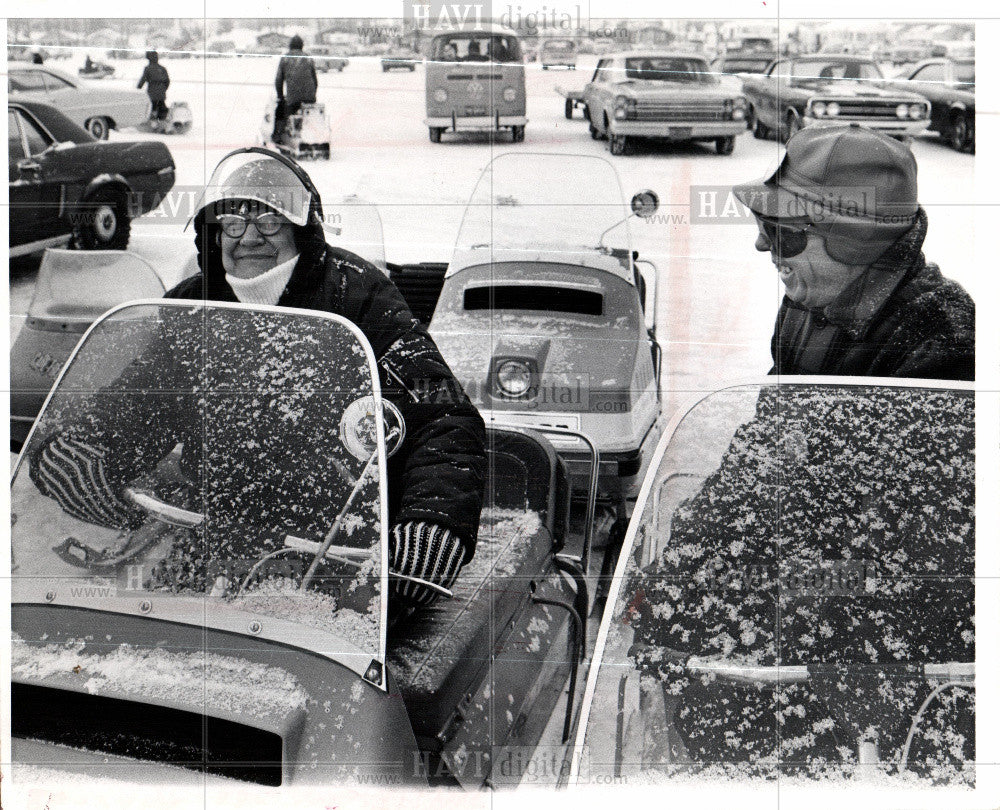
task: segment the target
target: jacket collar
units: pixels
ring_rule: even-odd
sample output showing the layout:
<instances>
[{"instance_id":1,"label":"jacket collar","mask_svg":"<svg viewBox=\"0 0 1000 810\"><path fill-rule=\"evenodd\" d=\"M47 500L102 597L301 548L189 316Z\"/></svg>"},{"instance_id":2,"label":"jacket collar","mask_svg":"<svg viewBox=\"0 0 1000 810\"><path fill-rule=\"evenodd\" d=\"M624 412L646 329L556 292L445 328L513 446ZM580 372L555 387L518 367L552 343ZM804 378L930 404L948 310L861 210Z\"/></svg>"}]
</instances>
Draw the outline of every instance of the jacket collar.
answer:
<instances>
[{"instance_id":1,"label":"jacket collar","mask_svg":"<svg viewBox=\"0 0 1000 810\"><path fill-rule=\"evenodd\" d=\"M842 294L822 310L822 314L832 323L842 328L855 340L862 339L898 287L925 263L921 248L927 232L927 216L923 209L919 207L915 223L853 282Z\"/></svg>"}]
</instances>

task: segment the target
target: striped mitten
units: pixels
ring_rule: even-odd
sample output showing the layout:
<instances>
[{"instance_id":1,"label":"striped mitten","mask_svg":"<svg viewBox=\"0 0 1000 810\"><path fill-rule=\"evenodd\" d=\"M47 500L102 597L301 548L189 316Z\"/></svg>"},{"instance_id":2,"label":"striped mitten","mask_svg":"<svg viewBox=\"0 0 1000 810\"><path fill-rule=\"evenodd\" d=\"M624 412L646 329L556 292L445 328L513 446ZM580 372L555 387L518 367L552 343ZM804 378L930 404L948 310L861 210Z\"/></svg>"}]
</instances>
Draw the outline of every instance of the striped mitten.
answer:
<instances>
[{"instance_id":1,"label":"striped mitten","mask_svg":"<svg viewBox=\"0 0 1000 810\"><path fill-rule=\"evenodd\" d=\"M140 513L120 498L109 481L104 459L107 452L102 448L77 439L58 436L49 442L37 456L31 478L42 493L53 499L70 515L90 523L116 529L134 528L141 519Z\"/></svg>"},{"instance_id":2,"label":"striped mitten","mask_svg":"<svg viewBox=\"0 0 1000 810\"><path fill-rule=\"evenodd\" d=\"M396 573L429 581L447 588L453 584L463 563L465 551L459 540L449 530L435 524L423 521L411 521L393 527L390 537L390 571ZM428 606L437 601L441 594L421 584L398 578L392 578L392 593L405 603L411 605Z\"/></svg>"}]
</instances>

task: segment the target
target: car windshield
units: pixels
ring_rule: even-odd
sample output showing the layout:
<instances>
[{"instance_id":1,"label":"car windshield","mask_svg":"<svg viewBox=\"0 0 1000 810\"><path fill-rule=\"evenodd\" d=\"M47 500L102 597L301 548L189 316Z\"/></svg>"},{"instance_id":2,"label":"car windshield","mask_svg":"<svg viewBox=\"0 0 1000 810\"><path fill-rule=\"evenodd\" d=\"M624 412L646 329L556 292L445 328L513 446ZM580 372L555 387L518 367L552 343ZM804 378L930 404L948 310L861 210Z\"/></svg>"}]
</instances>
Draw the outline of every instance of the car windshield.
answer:
<instances>
[{"instance_id":1,"label":"car windshield","mask_svg":"<svg viewBox=\"0 0 1000 810\"><path fill-rule=\"evenodd\" d=\"M551 40L544 43L543 48L550 51L558 51L563 52L572 51L575 47L573 42L569 40Z\"/></svg>"},{"instance_id":2,"label":"car windshield","mask_svg":"<svg viewBox=\"0 0 1000 810\"><path fill-rule=\"evenodd\" d=\"M791 77L795 79L848 80L874 80L883 78L881 71L874 62L830 58L826 59L796 60L791 63Z\"/></svg>"},{"instance_id":3,"label":"car windshield","mask_svg":"<svg viewBox=\"0 0 1000 810\"><path fill-rule=\"evenodd\" d=\"M704 60L682 57L659 57L654 56L630 58L625 59L626 78L652 81L682 83L711 83L715 80Z\"/></svg>"},{"instance_id":4,"label":"car windshield","mask_svg":"<svg viewBox=\"0 0 1000 810\"><path fill-rule=\"evenodd\" d=\"M148 614L166 621L245 633L287 644L314 637L321 653L363 674L373 659L384 660L385 552L382 473L385 462L380 407L373 390L373 357L354 326L332 315L167 301L128 305L102 318L87 335L61 375L26 444L12 482L13 595L16 602L83 608L105 613L110 627L116 614Z\"/></svg>"},{"instance_id":5,"label":"car windshield","mask_svg":"<svg viewBox=\"0 0 1000 810\"><path fill-rule=\"evenodd\" d=\"M433 40L431 57L433 61L481 62L485 61L504 62L521 62L523 58L519 41L514 35L492 34L484 32L455 32L437 37Z\"/></svg>"},{"instance_id":6,"label":"car windshield","mask_svg":"<svg viewBox=\"0 0 1000 810\"><path fill-rule=\"evenodd\" d=\"M630 242L626 208L617 172L608 161L597 156L509 153L495 157L482 173L466 208L456 245L456 253L472 250L514 251L519 259L559 261L582 250L605 253L620 257L628 267Z\"/></svg>"},{"instance_id":7,"label":"car windshield","mask_svg":"<svg viewBox=\"0 0 1000 810\"><path fill-rule=\"evenodd\" d=\"M975 660L974 575L975 426L972 390L793 382L776 383L730 387L703 398L660 446L631 522L598 639L578 747L589 752L589 775L623 776L631 785L695 777L748 780L792 776L813 779L864 778L857 755L864 740L877 740L884 765L873 772L886 780L906 755L911 774L941 783L967 784L975 776L974 699L970 688L953 688L921 719L914 738L906 742L911 720L932 690L920 666L949 663L965 672ZM767 685L765 674L778 678L777 665L785 669L783 686ZM696 666L730 666L727 675Z\"/></svg>"},{"instance_id":8,"label":"car windshield","mask_svg":"<svg viewBox=\"0 0 1000 810\"><path fill-rule=\"evenodd\" d=\"M755 60L751 59L733 59L724 61L722 70L727 73L747 72L754 73L760 73L764 71L772 60L762 59Z\"/></svg>"}]
</instances>

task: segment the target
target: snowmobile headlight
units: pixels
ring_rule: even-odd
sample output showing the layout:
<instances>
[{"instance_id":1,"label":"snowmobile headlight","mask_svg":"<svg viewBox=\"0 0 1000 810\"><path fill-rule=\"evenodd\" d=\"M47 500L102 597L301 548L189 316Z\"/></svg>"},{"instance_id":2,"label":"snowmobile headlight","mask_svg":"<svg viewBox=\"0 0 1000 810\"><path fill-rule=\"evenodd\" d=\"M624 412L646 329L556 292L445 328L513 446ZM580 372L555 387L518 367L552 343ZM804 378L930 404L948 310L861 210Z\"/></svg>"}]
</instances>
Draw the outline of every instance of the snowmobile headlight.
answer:
<instances>
[{"instance_id":1,"label":"snowmobile headlight","mask_svg":"<svg viewBox=\"0 0 1000 810\"><path fill-rule=\"evenodd\" d=\"M512 87L506 87L503 91L503 100L507 102L513 102L516 97L516 90Z\"/></svg>"},{"instance_id":2,"label":"snowmobile headlight","mask_svg":"<svg viewBox=\"0 0 1000 810\"><path fill-rule=\"evenodd\" d=\"M496 383L498 388L504 395L515 398L525 397L530 392L532 384L532 370L526 362L519 360L505 360L498 365L496 371Z\"/></svg>"},{"instance_id":3,"label":"snowmobile headlight","mask_svg":"<svg viewBox=\"0 0 1000 810\"><path fill-rule=\"evenodd\" d=\"M434 93L434 97L435 101L439 102L443 102L447 101L448 96L447 91L443 88L437 88Z\"/></svg>"}]
</instances>

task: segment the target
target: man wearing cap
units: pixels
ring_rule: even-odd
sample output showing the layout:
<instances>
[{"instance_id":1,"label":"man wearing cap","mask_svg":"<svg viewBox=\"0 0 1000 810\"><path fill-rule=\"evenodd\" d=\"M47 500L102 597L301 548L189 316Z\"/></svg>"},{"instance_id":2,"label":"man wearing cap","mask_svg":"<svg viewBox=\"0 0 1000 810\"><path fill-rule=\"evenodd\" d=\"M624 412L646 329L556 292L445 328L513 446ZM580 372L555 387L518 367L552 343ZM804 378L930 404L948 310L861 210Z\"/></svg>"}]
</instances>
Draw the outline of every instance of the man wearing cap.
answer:
<instances>
[{"instance_id":1,"label":"man wearing cap","mask_svg":"<svg viewBox=\"0 0 1000 810\"><path fill-rule=\"evenodd\" d=\"M763 182L735 186L734 195L755 214L759 230L756 249L769 252L785 289L772 340L773 374L804 374L974 380L975 309L972 299L959 284L943 277L937 265L926 262L921 250L927 229L927 215L917 202L917 166L909 147L883 134L854 125L805 128L788 141L786 154L776 173Z\"/></svg>"},{"instance_id":2,"label":"man wearing cap","mask_svg":"<svg viewBox=\"0 0 1000 810\"><path fill-rule=\"evenodd\" d=\"M403 422L403 442L388 464L389 555L391 571L404 576L393 579L397 606L429 605L453 583L462 565L474 555L485 482L485 432L483 420L451 373L424 327L414 318L398 290L381 270L360 257L324 242L322 200L307 174L295 162L269 150L253 147L229 153L216 168L193 220L200 272L177 285L165 297L292 307L336 313L355 323L368 339L377 360L383 398L397 409ZM135 524L135 509L121 499L122 489L148 466L150 440L137 431L117 431L111 416L90 412L84 421L46 441L31 453L31 477L42 492L58 501L66 511L97 524L121 528ZM130 391L162 388L155 362L149 361L151 378L127 381ZM149 421L171 423L179 418L169 412Z\"/></svg>"}]
</instances>

